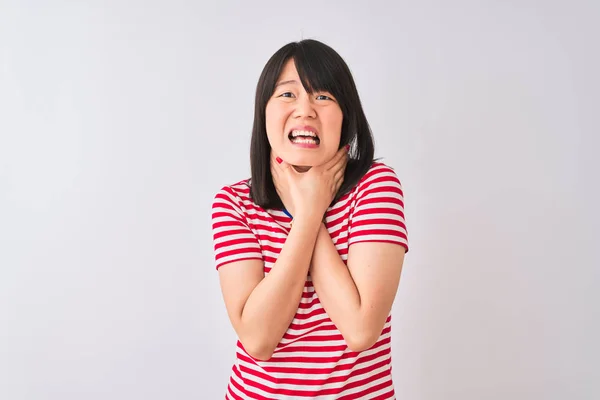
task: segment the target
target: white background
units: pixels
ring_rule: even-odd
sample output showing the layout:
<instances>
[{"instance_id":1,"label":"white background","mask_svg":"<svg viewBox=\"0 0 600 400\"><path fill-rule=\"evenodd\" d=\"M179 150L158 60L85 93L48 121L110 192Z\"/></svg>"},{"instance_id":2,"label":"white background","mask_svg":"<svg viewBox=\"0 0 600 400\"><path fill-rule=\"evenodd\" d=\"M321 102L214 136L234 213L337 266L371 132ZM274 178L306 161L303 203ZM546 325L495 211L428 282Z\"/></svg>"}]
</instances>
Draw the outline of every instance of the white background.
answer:
<instances>
[{"instance_id":1,"label":"white background","mask_svg":"<svg viewBox=\"0 0 600 400\"><path fill-rule=\"evenodd\" d=\"M600 261L596 250L599 237L599 138L600 4L596 1L500 1L336 2L232 1L211 5L198 1L0 1L0 399L105 400L222 399L234 357L235 336L226 315L213 262L210 205L218 188L249 176L249 146L255 84L269 55L289 41L315 37L334 47L351 66L376 140L376 155L395 168L404 186L410 247L394 308L393 371L398 400L600 399Z\"/></svg>"}]
</instances>

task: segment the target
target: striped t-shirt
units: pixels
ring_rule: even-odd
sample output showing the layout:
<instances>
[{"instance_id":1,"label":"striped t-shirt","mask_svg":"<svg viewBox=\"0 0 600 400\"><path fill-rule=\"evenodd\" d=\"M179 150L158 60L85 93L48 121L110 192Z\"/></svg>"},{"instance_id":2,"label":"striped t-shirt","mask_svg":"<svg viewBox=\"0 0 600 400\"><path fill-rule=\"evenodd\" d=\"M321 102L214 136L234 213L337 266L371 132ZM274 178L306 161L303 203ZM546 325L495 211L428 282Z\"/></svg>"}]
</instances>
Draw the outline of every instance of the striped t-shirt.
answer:
<instances>
[{"instance_id":1,"label":"striped t-shirt","mask_svg":"<svg viewBox=\"0 0 600 400\"><path fill-rule=\"evenodd\" d=\"M310 276L307 277L298 310L288 329L269 360L261 361L249 356L238 339L235 360L226 393L225 399L395 399L391 371L391 312L376 344L362 352L350 351L341 334L326 313L312 284ZM354 188L326 211L326 226L342 260L346 263L349 245L359 242L389 242L408 247L402 187L394 171L385 164L376 162ZM290 228L290 218L281 210L263 209L250 200L248 180L245 180L221 189L214 198L212 217L215 256L217 269L231 262L248 259L263 259L265 275L271 270L285 241Z\"/></svg>"}]
</instances>

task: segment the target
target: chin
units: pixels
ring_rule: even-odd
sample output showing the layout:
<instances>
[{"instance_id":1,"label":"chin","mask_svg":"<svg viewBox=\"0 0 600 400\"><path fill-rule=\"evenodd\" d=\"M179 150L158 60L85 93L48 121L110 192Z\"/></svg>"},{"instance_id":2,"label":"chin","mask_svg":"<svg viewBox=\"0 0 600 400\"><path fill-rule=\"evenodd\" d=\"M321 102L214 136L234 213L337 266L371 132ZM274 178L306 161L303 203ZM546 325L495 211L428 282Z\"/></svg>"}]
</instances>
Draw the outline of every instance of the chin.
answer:
<instances>
[{"instance_id":1,"label":"chin","mask_svg":"<svg viewBox=\"0 0 600 400\"><path fill-rule=\"evenodd\" d=\"M320 157L315 155L311 157L307 157L306 155L300 155L296 154L296 157L290 157L288 163L296 167L301 167L308 168L320 165L328 161L323 159L322 154Z\"/></svg>"},{"instance_id":2,"label":"chin","mask_svg":"<svg viewBox=\"0 0 600 400\"><path fill-rule=\"evenodd\" d=\"M316 160L309 159L306 157L289 157L288 161L287 162L292 165L296 167L311 167L319 164L315 163Z\"/></svg>"}]
</instances>

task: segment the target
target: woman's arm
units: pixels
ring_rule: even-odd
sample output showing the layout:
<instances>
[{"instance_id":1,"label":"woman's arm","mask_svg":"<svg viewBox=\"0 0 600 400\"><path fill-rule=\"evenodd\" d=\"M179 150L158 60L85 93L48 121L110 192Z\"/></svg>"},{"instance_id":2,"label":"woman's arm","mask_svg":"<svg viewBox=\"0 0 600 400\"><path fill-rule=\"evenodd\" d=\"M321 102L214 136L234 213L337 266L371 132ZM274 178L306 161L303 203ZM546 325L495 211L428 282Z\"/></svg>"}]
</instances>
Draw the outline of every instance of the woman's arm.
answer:
<instances>
[{"instance_id":1,"label":"woman's arm","mask_svg":"<svg viewBox=\"0 0 600 400\"><path fill-rule=\"evenodd\" d=\"M378 339L391 309L398 287L405 253L408 248L406 230L404 219L404 201L402 187L392 168L382 164L374 165L359 184L356 195L356 201L350 213L348 236L348 253L346 265L341 258L325 226L321 227L314 250L310 271L315 289L326 312L340 331L351 350L360 351L371 347Z\"/></svg>"},{"instance_id":2,"label":"woman's arm","mask_svg":"<svg viewBox=\"0 0 600 400\"><path fill-rule=\"evenodd\" d=\"M311 263L310 272L315 289L325 310L341 333L350 349L354 351L362 351L374 345L379 337L392 306L399 283L405 251L404 247L391 243L366 242L353 244L349 249L347 265L343 262L325 226L321 225Z\"/></svg>"},{"instance_id":3,"label":"woman's arm","mask_svg":"<svg viewBox=\"0 0 600 400\"><path fill-rule=\"evenodd\" d=\"M292 321L297 310L307 276L309 265L319 228L319 220L309 216L300 218L294 224L279 255L275 264L267 276L264 276L262 260L243 260L230 263L219 268L220 283L228 315L233 326L246 351L255 358L261 360L269 359Z\"/></svg>"},{"instance_id":4,"label":"woman's arm","mask_svg":"<svg viewBox=\"0 0 600 400\"><path fill-rule=\"evenodd\" d=\"M321 218L340 186L346 161L347 149L341 149L332 160L305 173L298 173L294 168L272 153L271 158L271 170L275 187L287 209L296 212L294 223L274 266L264 278L262 261L254 260L239 260L219 269L222 290L227 310L233 326L247 352L257 359L269 359L289 326L298 308L320 226ZM253 245L257 248L256 238L249 234L246 226L244 240L254 239ZM229 223L239 228L239 223L234 221Z\"/></svg>"}]
</instances>

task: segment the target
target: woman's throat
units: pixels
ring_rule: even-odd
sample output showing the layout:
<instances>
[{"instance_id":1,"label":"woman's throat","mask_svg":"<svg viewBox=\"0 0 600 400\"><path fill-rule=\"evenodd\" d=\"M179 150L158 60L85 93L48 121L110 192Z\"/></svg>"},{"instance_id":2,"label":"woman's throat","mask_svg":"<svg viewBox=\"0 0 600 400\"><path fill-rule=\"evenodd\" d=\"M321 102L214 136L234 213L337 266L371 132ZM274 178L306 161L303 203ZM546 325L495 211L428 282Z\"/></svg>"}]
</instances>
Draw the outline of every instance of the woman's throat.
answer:
<instances>
[{"instance_id":1,"label":"woman's throat","mask_svg":"<svg viewBox=\"0 0 600 400\"><path fill-rule=\"evenodd\" d=\"M293 165L294 169L298 172L301 173L308 172L306 171L310 170L311 166L299 166Z\"/></svg>"}]
</instances>

